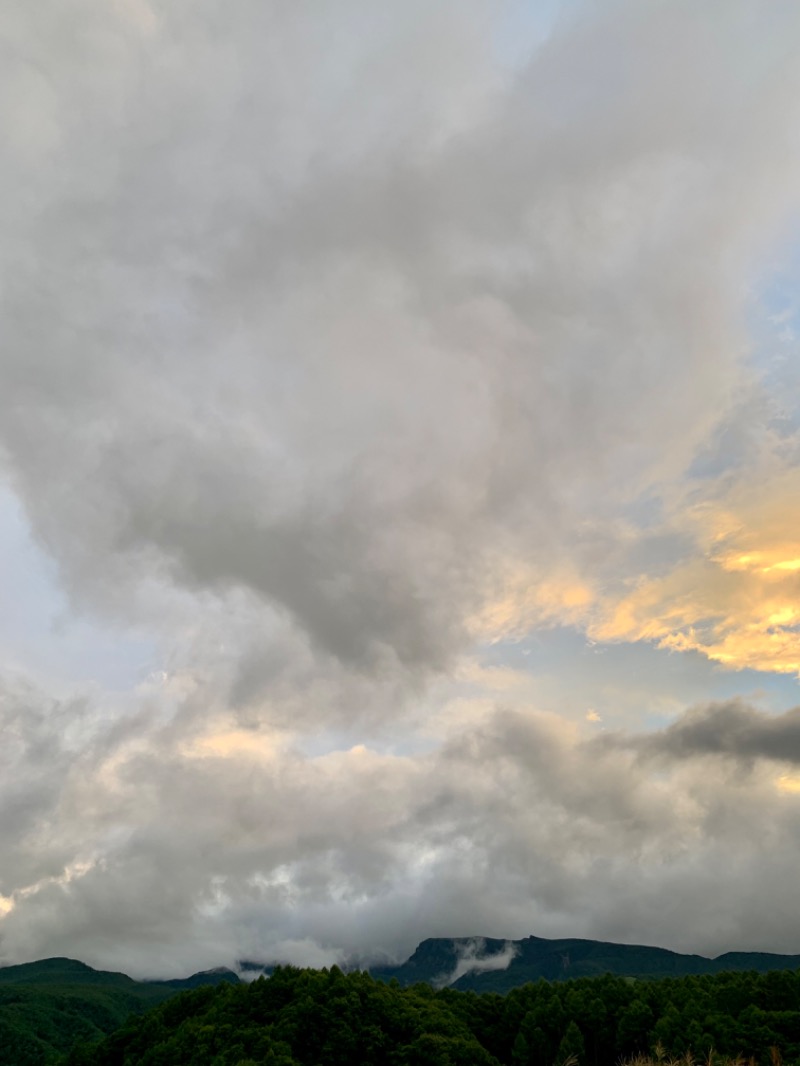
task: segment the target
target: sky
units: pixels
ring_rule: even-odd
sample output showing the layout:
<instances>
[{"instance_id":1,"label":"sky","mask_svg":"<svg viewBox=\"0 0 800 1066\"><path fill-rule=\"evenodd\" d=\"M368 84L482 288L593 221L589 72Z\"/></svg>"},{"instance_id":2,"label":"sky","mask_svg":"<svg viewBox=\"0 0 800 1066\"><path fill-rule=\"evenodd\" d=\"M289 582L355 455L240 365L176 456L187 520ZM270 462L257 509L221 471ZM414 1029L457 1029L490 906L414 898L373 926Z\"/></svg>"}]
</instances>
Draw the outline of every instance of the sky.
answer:
<instances>
[{"instance_id":1,"label":"sky","mask_svg":"<svg viewBox=\"0 0 800 1066\"><path fill-rule=\"evenodd\" d=\"M733 949L800 953L800 198L800 6L793 0L386 0L49 0L9 2L0 36L0 964L63 954L137 976L175 976L245 958L322 965L350 959L404 959L427 936L581 936L714 954Z\"/></svg>"}]
</instances>

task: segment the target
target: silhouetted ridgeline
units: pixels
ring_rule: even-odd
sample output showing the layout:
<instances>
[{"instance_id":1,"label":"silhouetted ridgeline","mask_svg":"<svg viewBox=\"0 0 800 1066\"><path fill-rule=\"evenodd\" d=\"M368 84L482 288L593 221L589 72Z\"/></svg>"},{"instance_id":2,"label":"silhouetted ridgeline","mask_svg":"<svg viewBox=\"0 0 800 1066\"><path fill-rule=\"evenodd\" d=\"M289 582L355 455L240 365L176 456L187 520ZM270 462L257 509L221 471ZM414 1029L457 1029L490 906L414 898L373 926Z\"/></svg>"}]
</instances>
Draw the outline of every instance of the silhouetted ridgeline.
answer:
<instances>
[{"instance_id":1,"label":"silhouetted ridgeline","mask_svg":"<svg viewBox=\"0 0 800 1066\"><path fill-rule=\"evenodd\" d=\"M687 955L655 947L617 944L583 939L548 939L531 936L515 942L489 938L444 938L423 940L409 960L398 966L371 967L369 972L380 979L396 978L403 986L423 981L439 985L448 984L465 990L505 992L524 983L542 978L552 981L608 974L637 977L711 975L724 972L794 970L800 969L800 955L741 952L730 952L713 959L697 955Z\"/></svg>"}]
</instances>

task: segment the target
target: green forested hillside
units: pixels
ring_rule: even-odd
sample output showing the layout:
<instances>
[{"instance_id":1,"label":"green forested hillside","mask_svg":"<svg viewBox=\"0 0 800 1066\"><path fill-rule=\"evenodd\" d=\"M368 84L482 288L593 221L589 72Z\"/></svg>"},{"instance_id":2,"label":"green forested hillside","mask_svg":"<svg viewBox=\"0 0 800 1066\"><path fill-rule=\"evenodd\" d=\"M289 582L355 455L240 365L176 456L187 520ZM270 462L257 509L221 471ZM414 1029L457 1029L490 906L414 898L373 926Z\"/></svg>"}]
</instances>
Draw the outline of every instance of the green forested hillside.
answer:
<instances>
[{"instance_id":1,"label":"green forested hillside","mask_svg":"<svg viewBox=\"0 0 800 1066\"><path fill-rule=\"evenodd\" d=\"M183 989L199 983L212 984L231 979L236 982L236 975L224 971L197 975L184 981L154 982L138 982L121 973L95 970L78 961L62 958L55 958L21 965L0 968L0 1066L44 1066L56 1062L80 1040L97 1040L121 1026L132 1013L142 1013Z\"/></svg>"},{"instance_id":2,"label":"green forested hillside","mask_svg":"<svg viewBox=\"0 0 800 1066\"><path fill-rule=\"evenodd\" d=\"M705 1058L712 1048L722 1056L741 1056L767 1066L778 1050L785 1064L800 1064L800 973L737 973L645 981L609 976L556 983L542 981L512 990L507 996L444 989L437 992L425 983L406 988L374 980L369 974L300 970L279 966L270 978L244 984L203 988L178 995L96 1044L76 1048L66 1061L71 1066L401 1066L560 1066L573 1055L581 1066L609 1066L659 1047L667 1058L692 1052Z\"/></svg>"},{"instance_id":3,"label":"green forested hillside","mask_svg":"<svg viewBox=\"0 0 800 1066\"><path fill-rule=\"evenodd\" d=\"M771 1062L770 1047L778 1047L785 1063L800 1065L800 971L750 972L643 979L611 974L563 981L563 964L554 981L540 980L500 994L459 989L459 984L436 992L429 983L454 966L464 951L462 942L426 940L406 966L405 979L414 974L420 983L405 987L384 973L381 981L368 974L276 968L270 978L243 985L231 971L215 971L172 982L137 982L123 974L98 971L73 960L56 959L0 969L0 1066L54 1066L58 1063L169 1066L236 1066L266 1063L291 1066L449 1063L556 1066L573 1053L581 1066L607 1066L662 1045L666 1056L706 1056L711 1049L724 1056L754 1056L759 1063ZM589 941L541 942L527 955L527 965L553 965L553 944L570 944L570 961L591 969L609 964L608 946ZM626 949L624 964L652 966L654 956L676 967L689 957L647 948ZM500 952L505 942L481 942L481 953ZM508 970L472 977L507 980ZM518 983L526 970L518 964L511 975ZM783 957L764 956L769 964Z\"/></svg>"}]
</instances>

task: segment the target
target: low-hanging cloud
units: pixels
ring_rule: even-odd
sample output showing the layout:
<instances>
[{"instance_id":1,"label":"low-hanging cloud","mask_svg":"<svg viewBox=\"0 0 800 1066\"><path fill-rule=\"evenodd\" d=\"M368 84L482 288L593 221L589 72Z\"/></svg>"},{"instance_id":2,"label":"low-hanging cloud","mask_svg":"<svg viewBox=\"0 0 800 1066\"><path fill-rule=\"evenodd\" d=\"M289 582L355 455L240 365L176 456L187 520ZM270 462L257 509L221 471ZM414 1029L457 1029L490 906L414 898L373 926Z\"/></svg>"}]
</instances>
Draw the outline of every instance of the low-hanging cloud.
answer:
<instances>
[{"instance_id":1,"label":"low-hanging cloud","mask_svg":"<svg viewBox=\"0 0 800 1066\"><path fill-rule=\"evenodd\" d=\"M453 970L434 983L444 986L452 985L464 975L506 970L518 952L517 945L507 940L499 950L487 953L485 938L475 937L456 943L457 960Z\"/></svg>"}]
</instances>

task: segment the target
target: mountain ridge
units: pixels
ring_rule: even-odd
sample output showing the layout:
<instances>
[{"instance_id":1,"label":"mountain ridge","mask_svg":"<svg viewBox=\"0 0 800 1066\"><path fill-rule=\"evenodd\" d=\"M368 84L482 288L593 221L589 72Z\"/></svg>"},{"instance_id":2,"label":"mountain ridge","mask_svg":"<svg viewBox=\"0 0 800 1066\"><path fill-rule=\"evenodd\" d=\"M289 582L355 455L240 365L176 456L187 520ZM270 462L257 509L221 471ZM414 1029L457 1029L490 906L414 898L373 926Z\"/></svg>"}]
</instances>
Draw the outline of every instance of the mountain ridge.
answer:
<instances>
[{"instance_id":1,"label":"mountain ridge","mask_svg":"<svg viewBox=\"0 0 800 1066\"><path fill-rule=\"evenodd\" d=\"M484 937L449 938L429 938L421 942L407 961L395 966L374 966L369 968L372 975L382 980L396 979L402 986L422 981L438 986L446 985L464 990L505 992L522 984L542 978L553 981L610 973L618 976L640 978L691 976L724 972L795 970L800 968L800 955L759 952L730 951L712 958L696 954L686 954L655 946L622 944L578 938L550 939L531 936L516 941Z\"/></svg>"},{"instance_id":2,"label":"mountain ridge","mask_svg":"<svg viewBox=\"0 0 800 1066\"><path fill-rule=\"evenodd\" d=\"M139 991L153 987L157 989L175 989L192 988L207 984L213 985L226 980L238 984L239 976L227 967L219 967L198 972L184 978L160 979L156 978L137 980L122 972L96 969L81 961L67 957L57 956L24 963L4 965L0 966L0 984L11 985L93 985L107 988L112 987L132 991Z\"/></svg>"},{"instance_id":3,"label":"mountain ridge","mask_svg":"<svg viewBox=\"0 0 800 1066\"><path fill-rule=\"evenodd\" d=\"M425 938L404 962L393 964L369 964L356 960L341 969L366 969L379 980L396 980L404 986L419 982L478 991L506 991L532 980L562 980L608 973L625 977L675 977L745 971L765 972L800 969L800 954L738 951L729 951L713 957L678 952L662 947L578 938L543 938L532 935L518 940L479 936ZM79 960L63 957L52 957L36 961L0 966L0 985L53 986L89 986L129 993L149 999L176 991L224 982L239 983L262 974L268 976L276 966L287 963L284 958L262 963L251 960L237 962L237 969L248 978L225 966L200 971L183 978L137 980L120 971L98 970Z\"/></svg>"}]
</instances>

